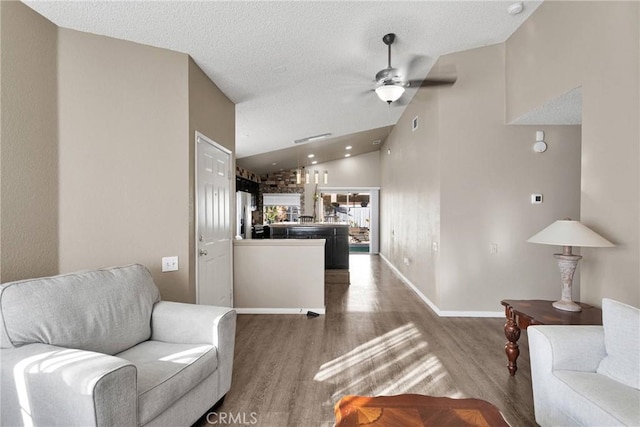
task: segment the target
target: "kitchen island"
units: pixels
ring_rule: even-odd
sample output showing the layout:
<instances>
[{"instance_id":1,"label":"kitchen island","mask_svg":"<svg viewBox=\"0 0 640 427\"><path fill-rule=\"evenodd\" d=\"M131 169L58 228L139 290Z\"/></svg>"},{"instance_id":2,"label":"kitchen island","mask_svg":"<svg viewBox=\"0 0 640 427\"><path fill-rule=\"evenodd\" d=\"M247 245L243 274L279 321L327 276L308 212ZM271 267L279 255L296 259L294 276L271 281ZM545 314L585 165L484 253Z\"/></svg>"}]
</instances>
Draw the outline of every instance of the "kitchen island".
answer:
<instances>
[{"instance_id":1,"label":"kitchen island","mask_svg":"<svg viewBox=\"0 0 640 427\"><path fill-rule=\"evenodd\" d=\"M270 225L271 239L323 239L326 241L325 246L325 270L349 270L349 225L345 223L275 223Z\"/></svg>"}]
</instances>

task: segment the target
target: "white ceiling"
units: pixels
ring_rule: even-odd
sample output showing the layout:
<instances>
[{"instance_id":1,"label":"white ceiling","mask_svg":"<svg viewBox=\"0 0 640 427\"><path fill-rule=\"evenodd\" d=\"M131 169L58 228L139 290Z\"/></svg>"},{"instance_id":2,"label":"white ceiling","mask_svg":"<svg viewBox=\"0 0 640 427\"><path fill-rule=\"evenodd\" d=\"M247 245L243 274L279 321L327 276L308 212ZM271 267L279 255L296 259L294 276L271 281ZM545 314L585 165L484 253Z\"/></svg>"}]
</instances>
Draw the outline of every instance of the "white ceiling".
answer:
<instances>
[{"instance_id":1,"label":"white ceiling","mask_svg":"<svg viewBox=\"0 0 640 427\"><path fill-rule=\"evenodd\" d=\"M397 38L392 48L392 64L405 73L407 64L413 63L411 79L423 79L439 55L505 41L539 5L542 1L525 1L524 12L513 17L506 12L512 1L278 1L39 1L25 0L26 4L59 26L169 49L189 54L218 87L236 104L236 155L241 158L294 147L293 140L329 132L335 138L396 124L404 108L403 104L387 106L372 91L375 73L387 66L386 48L381 39L388 32L396 32ZM416 92L408 89L402 100L406 103Z\"/></svg>"}]
</instances>

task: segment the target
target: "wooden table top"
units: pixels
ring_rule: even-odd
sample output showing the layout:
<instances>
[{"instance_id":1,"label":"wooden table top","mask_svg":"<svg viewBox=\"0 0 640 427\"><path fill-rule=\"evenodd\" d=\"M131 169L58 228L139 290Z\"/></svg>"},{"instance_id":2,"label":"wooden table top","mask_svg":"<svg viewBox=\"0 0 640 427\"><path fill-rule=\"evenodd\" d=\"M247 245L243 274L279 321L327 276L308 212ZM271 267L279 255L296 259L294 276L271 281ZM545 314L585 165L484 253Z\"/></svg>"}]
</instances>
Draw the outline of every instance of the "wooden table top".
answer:
<instances>
[{"instance_id":1,"label":"wooden table top","mask_svg":"<svg viewBox=\"0 0 640 427\"><path fill-rule=\"evenodd\" d=\"M401 394L403 395L370 397L364 396L345 396L335 405L336 427L355 427L359 426L378 427L429 427L433 426L462 427L509 427L497 408L488 402L478 399L456 399L445 397L436 397L413 394Z\"/></svg>"},{"instance_id":2,"label":"wooden table top","mask_svg":"<svg viewBox=\"0 0 640 427\"><path fill-rule=\"evenodd\" d=\"M525 316L532 320L532 323L548 325L602 325L602 313L601 309L584 303L577 302L582 308L582 312L575 312L565 311L557 309L552 306L552 301L542 300L504 300L500 302L505 307L510 308L518 315Z\"/></svg>"}]
</instances>

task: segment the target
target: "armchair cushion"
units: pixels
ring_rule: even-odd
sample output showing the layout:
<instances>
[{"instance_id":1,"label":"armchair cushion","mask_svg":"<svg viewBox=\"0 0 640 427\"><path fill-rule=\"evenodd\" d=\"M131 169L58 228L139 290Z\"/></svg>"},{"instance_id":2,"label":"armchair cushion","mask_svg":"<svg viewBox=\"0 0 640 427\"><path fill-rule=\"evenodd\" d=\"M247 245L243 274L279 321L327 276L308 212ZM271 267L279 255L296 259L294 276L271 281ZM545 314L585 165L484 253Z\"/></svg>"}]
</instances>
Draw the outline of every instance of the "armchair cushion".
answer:
<instances>
[{"instance_id":1,"label":"armchair cushion","mask_svg":"<svg viewBox=\"0 0 640 427\"><path fill-rule=\"evenodd\" d=\"M218 366L216 348L211 345L175 344L156 341L147 341L116 355L135 365L137 369L138 417L139 422L142 426L154 418L202 381L213 373Z\"/></svg>"},{"instance_id":2,"label":"armchair cushion","mask_svg":"<svg viewBox=\"0 0 640 427\"><path fill-rule=\"evenodd\" d=\"M604 341L606 352L606 356L600 363L597 369L598 373L606 376L636 389L640 389L640 364L637 359L640 354L640 310L624 303L605 298L602 303L604 334Z\"/></svg>"},{"instance_id":3,"label":"armchair cushion","mask_svg":"<svg viewBox=\"0 0 640 427\"><path fill-rule=\"evenodd\" d=\"M633 426L637 425L640 400L640 392L636 390L631 390L626 386L614 380L596 373L567 370L554 371L554 376L559 380L556 384L555 403L563 413L570 414L579 425L596 425L600 426L611 425L620 425Z\"/></svg>"}]
</instances>

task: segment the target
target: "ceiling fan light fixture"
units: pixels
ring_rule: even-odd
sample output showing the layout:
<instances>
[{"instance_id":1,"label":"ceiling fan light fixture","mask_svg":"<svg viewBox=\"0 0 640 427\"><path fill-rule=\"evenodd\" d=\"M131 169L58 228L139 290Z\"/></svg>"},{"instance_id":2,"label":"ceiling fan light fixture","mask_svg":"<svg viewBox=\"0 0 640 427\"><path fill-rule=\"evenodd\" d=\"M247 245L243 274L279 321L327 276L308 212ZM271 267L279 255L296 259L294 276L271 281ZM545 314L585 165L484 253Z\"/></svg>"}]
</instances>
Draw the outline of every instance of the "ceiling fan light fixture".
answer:
<instances>
[{"instance_id":1,"label":"ceiling fan light fixture","mask_svg":"<svg viewBox=\"0 0 640 427\"><path fill-rule=\"evenodd\" d=\"M397 100L401 97L405 90L403 86L391 83L392 84L385 84L378 86L375 90L376 93L381 100L390 104L391 103Z\"/></svg>"}]
</instances>

